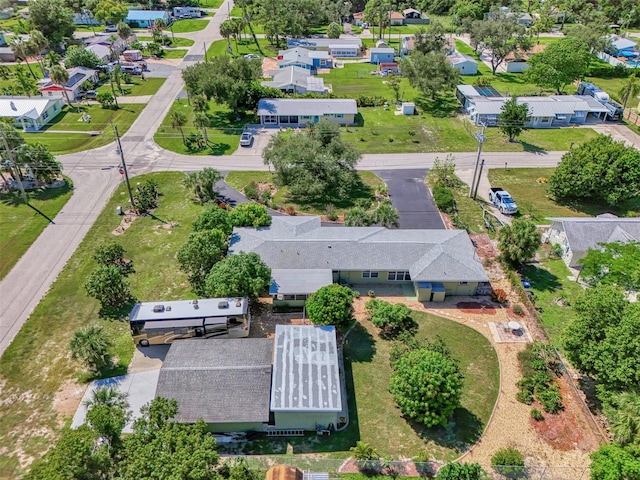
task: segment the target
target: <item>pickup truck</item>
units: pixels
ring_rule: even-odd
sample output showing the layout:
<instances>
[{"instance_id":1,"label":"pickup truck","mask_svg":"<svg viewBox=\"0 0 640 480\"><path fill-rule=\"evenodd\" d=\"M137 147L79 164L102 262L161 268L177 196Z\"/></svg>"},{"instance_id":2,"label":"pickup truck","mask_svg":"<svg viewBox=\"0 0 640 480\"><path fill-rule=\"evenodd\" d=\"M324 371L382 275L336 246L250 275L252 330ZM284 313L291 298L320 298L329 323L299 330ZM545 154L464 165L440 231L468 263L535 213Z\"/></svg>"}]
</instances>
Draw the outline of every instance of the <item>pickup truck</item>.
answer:
<instances>
[{"instance_id":1,"label":"pickup truck","mask_svg":"<svg viewBox=\"0 0 640 480\"><path fill-rule=\"evenodd\" d=\"M516 204L510 194L501 188L497 187L498 188L489 188L489 197L490 201L502 214L506 214L511 215L517 213L518 209Z\"/></svg>"}]
</instances>

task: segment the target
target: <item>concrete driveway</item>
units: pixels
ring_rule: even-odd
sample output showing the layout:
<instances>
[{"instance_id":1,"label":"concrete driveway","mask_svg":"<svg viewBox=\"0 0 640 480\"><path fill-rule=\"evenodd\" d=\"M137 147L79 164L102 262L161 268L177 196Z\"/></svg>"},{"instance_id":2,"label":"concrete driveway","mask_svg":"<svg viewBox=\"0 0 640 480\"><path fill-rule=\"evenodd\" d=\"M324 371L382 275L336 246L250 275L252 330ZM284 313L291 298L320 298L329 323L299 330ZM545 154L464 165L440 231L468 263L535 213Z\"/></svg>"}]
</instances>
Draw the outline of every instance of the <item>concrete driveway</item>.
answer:
<instances>
[{"instance_id":1,"label":"concrete driveway","mask_svg":"<svg viewBox=\"0 0 640 480\"><path fill-rule=\"evenodd\" d=\"M385 181L394 206L400 213L400 228L407 229L445 229L443 221L430 193L425 184L424 179L428 169L405 169L401 170L379 170L374 172Z\"/></svg>"}]
</instances>

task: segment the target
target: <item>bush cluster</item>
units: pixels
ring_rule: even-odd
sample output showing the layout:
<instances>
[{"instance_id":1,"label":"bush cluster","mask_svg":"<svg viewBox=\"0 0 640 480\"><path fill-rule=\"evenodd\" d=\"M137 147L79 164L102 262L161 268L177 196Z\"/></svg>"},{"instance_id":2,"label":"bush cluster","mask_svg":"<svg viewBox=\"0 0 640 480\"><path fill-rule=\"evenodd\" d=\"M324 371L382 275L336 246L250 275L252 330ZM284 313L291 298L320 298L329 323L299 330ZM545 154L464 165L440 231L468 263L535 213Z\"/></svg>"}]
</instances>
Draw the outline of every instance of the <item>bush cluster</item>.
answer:
<instances>
[{"instance_id":1,"label":"bush cluster","mask_svg":"<svg viewBox=\"0 0 640 480\"><path fill-rule=\"evenodd\" d=\"M377 95L360 95L356 97L356 102L358 107L374 107L381 106L388 102L387 98Z\"/></svg>"},{"instance_id":2,"label":"bush cluster","mask_svg":"<svg viewBox=\"0 0 640 480\"><path fill-rule=\"evenodd\" d=\"M553 348L549 345L537 342L518 354L522 372L524 376L518 383L519 391L516 397L518 401L530 405L535 399L539 402L545 412L554 414L563 409L562 398L558 384L554 380L560 373L559 360Z\"/></svg>"},{"instance_id":3,"label":"bush cluster","mask_svg":"<svg viewBox=\"0 0 640 480\"><path fill-rule=\"evenodd\" d=\"M439 210L445 213L451 214L455 212L455 201L454 197L453 192L450 188L448 188L444 182L438 181L433 187L432 192L435 203Z\"/></svg>"},{"instance_id":4,"label":"bush cluster","mask_svg":"<svg viewBox=\"0 0 640 480\"><path fill-rule=\"evenodd\" d=\"M393 338L397 336L402 332L416 329L417 325L411 316L411 311L405 304L392 304L383 300L371 299L366 304L366 309L369 319L376 327L380 329L380 333L383 338ZM369 297L375 296L374 292L370 291Z\"/></svg>"}]
</instances>

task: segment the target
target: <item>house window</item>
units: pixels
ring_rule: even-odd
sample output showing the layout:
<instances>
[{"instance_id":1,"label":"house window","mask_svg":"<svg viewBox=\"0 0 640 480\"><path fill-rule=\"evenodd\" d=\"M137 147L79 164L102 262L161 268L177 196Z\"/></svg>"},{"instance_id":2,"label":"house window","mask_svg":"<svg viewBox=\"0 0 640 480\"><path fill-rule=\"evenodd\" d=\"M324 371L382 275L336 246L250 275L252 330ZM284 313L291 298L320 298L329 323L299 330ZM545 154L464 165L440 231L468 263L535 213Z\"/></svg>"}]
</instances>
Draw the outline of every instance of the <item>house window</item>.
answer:
<instances>
[{"instance_id":1,"label":"house window","mask_svg":"<svg viewBox=\"0 0 640 480\"><path fill-rule=\"evenodd\" d=\"M344 114L334 114L334 117L337 118L344 118Z\"/></svg>"},{"instance_id":2,"label":"house window","mask_svg":"<svg viewBox=\"0 0 640 480\"><path fill-rule=\"evenodd\" d=\"M362 272L362 278L378 278L379 274L379 272L377 271L372 271L366 270Z\"/></svg>"},{"instance_id":3,"label":"house window","mask_svg":"<svg viewBox=\"0 0 640 480\"><path fill-rule=\"evenodd\" d=\"M274 124L278 122L278 117L274 115L264 115L263 118L263 123L268 124Z\"/></svg>"},{"instance_id":4,"label":"house window","mask_svg":"<svg viewBox=\"0 0 640 480\"><path fill-rule=\"evenodd\" d=\"M290 301L295 300L295 295L284 295L284 300L286 301Z\"/></svg>"},{"instance_id":5,"label":"house window","mask_svg":"<svg viewBox=\"0 0 640 480\"><path fill-rule=\"evenodd\" d=\"M45 120L49 117L49 116L48 112L44 112L42 115L42 119Z\"/></svg>"},{"instance_id":6,"label":"house window","mask_svg":"<svg viewBox=\"0 0 640 480\"><path fill-rule=\"evenodd\" d=\"M408 271L392 271L388 272L388 280L391 281L407 281L411 280L410 275Z\"/></svg>"},{"instance_id":7,"label":"house window","mask_svg":"<svg viewBox=\"0 0 640 480\"><path fill-rule=\"evenodd\" d=\"M468 285L468 282L466 281L461 281L460 280L459 285Z\"/></svg>"},{"instance_id":8,"label":"house window","mask_svg":"<svg viewBox=\"0 0 640 480\"><path fill-rule=\"evenodd\" d=\"M309 295L303 294L297 294L299 295L295 295L295 300L307 300L308 296Z\"/></svg>"}]
</instances>

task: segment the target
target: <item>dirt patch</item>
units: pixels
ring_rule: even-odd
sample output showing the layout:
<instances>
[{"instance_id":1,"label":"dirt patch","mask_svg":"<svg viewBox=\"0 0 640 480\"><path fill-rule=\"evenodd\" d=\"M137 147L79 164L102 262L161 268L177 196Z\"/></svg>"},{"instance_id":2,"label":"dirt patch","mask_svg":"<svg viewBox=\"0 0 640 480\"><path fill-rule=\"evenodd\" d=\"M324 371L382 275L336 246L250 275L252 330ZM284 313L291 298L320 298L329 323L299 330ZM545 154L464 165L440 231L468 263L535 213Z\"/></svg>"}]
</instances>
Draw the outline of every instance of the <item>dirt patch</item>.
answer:
<instances>
[{"instance_id":1,"label":"dirt patch","mask_svg":"<svg viewBox=\"0 0 640 480\"><path fill-rule=\"evenodd\" d=\"M448 214L441 212L441 216L446 229L456 229L456 228L453 222Z\"/></svg>"},{"instance_id":2,"label":"dirt patch","mask_svg":"<svg viewBox=\"0 0 640 480\"><path fill-rule=\"evenodd\" d=\"M278 69L277 59L269 57L265 57L262 62L262 66L263 78L271 78L271 76L270 72Z\"/></svg>"},{"instance_id":3,"label":"dirt patch","mask_svg":"<svg viewBox=\"0 0 640 480\"><path fill-rule=\"evenodd\" d=\"M456 308L460 310L463 314L473 314L496 315L496 308L491 304L487 302L460 302L456 304Z\"/></svg>"},{"instance_id":4,"label":"dirt patch","mask_svg":"<svg viewBox=\"0 0 640 480\"><path fill-rule=\"evenodd\" d=\"M119 226L111 232L113 235L117 236L121 235L132 225L133 221L137 219L139 215L131 211L127 211L124 216L123 216Z\"/></svg>"},{"instance_id":5,"label":"dirt patch","mask_svg":"<svg viewBox=\"0 0 640 480\"><path fill-rule=\"evenodd\" d=\"M152 227L153 230L157 230L161 228L166 230L170 230L179 225L178 222L172 221L170 222L165 222L159 225L156 225Z\"/></svg>"},{"instance_id":6,"label":"dirt patch","mask_svg":"<svg viewBox=\"0 0 640 480\"><path fill-rule=\"evenodd\" d=\"M56 393L53 402L53 408L60 414L65 417L74 415L86 390L87 386L85 385L80 385L71 381L66 381Z\"/></svg>"}]
</instances>

